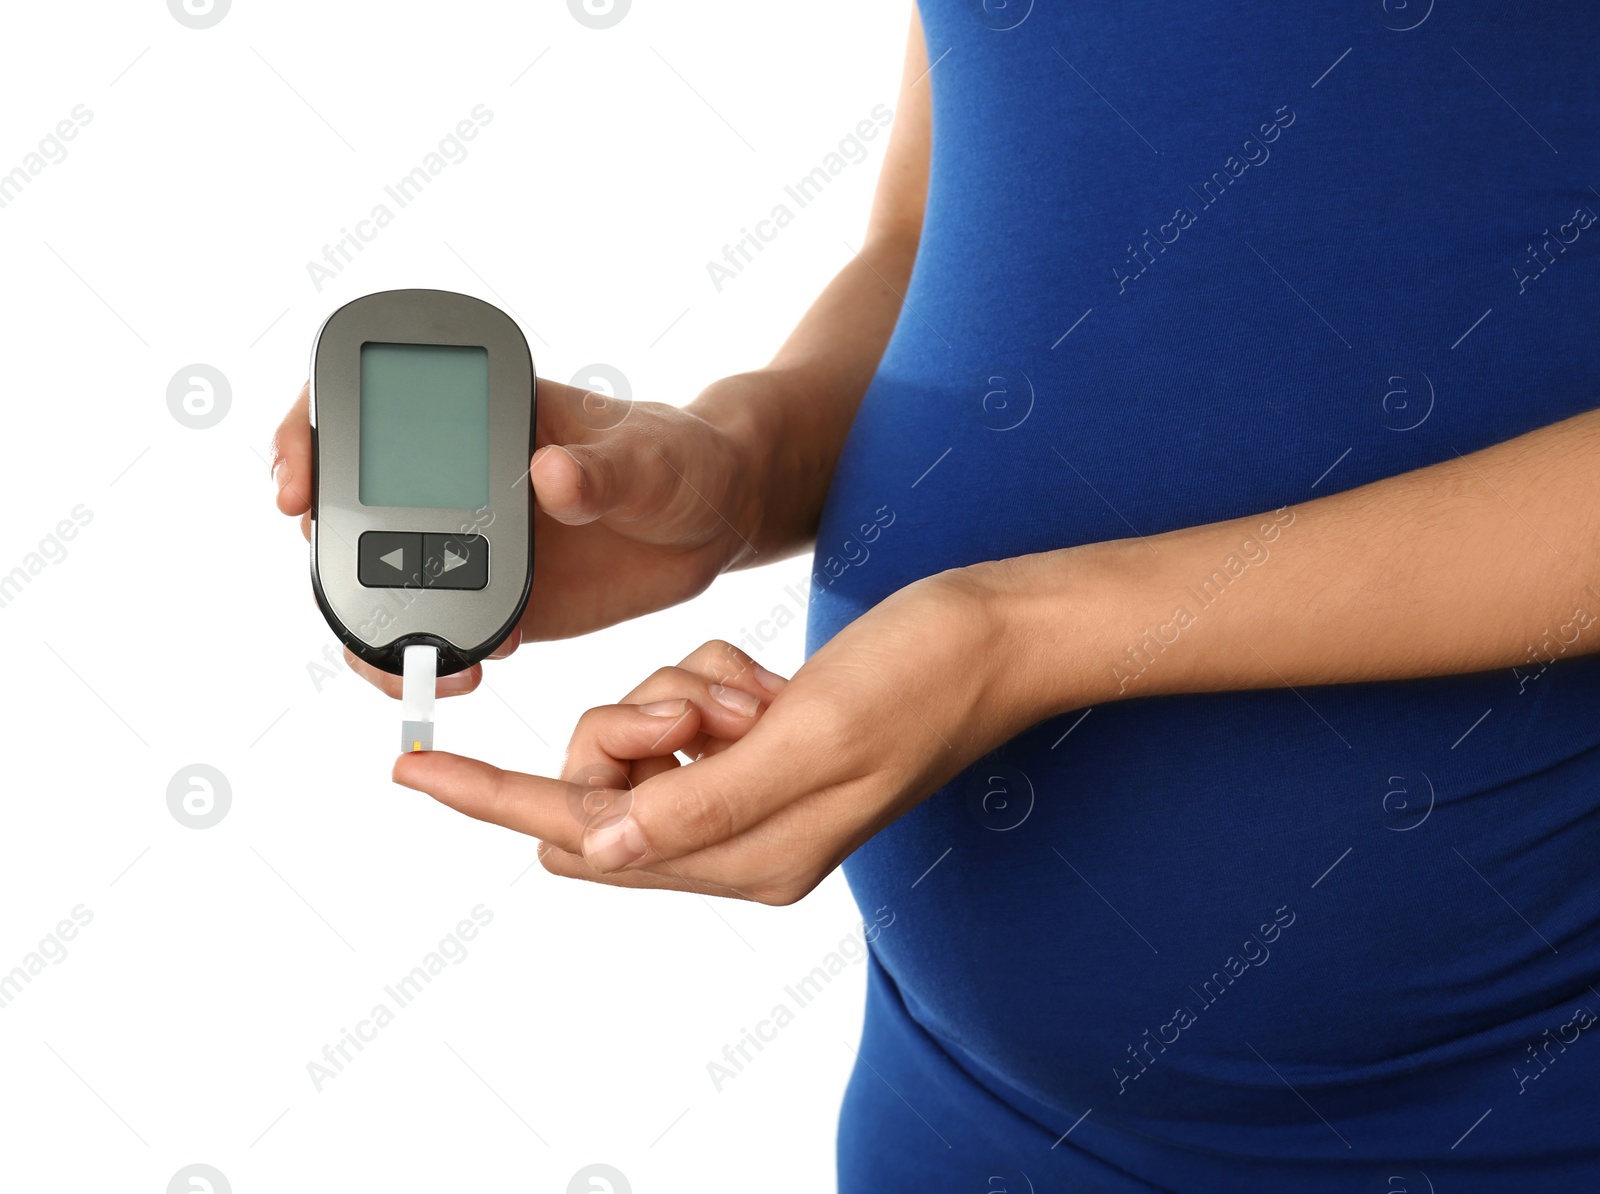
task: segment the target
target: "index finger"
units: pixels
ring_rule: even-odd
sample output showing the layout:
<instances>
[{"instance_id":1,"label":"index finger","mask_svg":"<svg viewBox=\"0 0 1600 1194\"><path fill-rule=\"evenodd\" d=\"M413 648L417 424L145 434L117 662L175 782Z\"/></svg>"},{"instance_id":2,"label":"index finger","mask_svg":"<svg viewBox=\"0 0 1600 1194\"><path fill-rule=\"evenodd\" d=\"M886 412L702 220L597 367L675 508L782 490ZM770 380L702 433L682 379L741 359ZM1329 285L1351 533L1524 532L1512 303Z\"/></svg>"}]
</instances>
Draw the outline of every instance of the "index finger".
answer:
<instances>
[{"instance_id":1,"label":"index finger","mask_svg":"<svg viewBox=\"0 0 1600 1194\"><path fill-rule=\"evenodd\" d=\"M597 805L619 803L627 799L627 792L604 789L590 783L576 783L504 770L482 761L445 752L433 751L401 754L392 768L392 779L398 784L426 793L443 804L469 816L532 836L574 853L580 850L584 815Z\"/></svg>"},{"instance_id":2,"label":"index finger","mask_svg":"<svg viewBox=\"0 0 1600 1194\"><path fill-rule=\"evenodd\" d=\"M272 474L278 486L277 505L281 512L288 515L301 515L309 511L311 502L312 457L311 432L309 421L309 380L304 385L274 434L270 450Z\"/></svg>"},{"instance_id":3,"label":"index finger","mask_svg":"<svg viewBox=\"0 0 1600 1194\"><path fill-rule=\"evenodd\" d=\"M538 397L536 408L536 449L549 444L585 444L603 438L627 421L634 405L631 400L541 377L537 379Z\"/></svg>"}]
</instances>

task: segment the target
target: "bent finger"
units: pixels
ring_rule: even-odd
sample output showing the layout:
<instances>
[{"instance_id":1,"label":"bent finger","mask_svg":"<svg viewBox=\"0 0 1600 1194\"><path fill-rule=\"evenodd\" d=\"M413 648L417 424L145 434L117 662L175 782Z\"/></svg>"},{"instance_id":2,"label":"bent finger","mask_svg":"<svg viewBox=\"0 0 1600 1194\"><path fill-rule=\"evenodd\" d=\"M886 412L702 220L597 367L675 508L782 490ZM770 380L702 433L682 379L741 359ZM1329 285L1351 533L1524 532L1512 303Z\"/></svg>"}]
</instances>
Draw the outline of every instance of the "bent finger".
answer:
<instances>
[{"instance_id":1,"label":"bent finger","mask_svg":"<svg viewBox=\"0 0 1600 1194\"><path fill-rule=\"evenodd\" d=\"M507 636L486 658L498 660L509 657L520 646L522 639L522 629L519 622Z\"/></svg>"},{"instance_id":2,"label":"bent finger","mask_svg":"<svg viewBox=\"0 0 1600 1194\"><path fill-rule=\"evenodd\" d=\"M277 487L277 505L282 514L299 515L307 513L311 505L312 441L309 419L309 380L302 388L274 434L270 448L271 472Z\"/></svg>"},{"instance_id":3,"label":"bent finger","mask_svg":"<svg viewBox=\"0 0 1600 1194\"><path fill-rule=\"evenodd\" d=\"M763 667L749 654L726 640L715 639L704 643L680 662L680 667L705 677L715 684L748 692L765 702L778 694L788 683L787 679Z\"/></svg>"},{"instance_id":4,"label":"bent finger","mask_svg":"<svg viewBox=\"0 0 1600 1194\"><path fill-rule=\"evenodd\" d=\"M687 697L639 704L622 704L592 708L581 717L572 737L562 775L564 780L577 781L581 773L599 764L611 765L626 781L634 778L629 763L673 754L691 744L700 733L701 714Z\"/></svg>"},{"instance_id":5,"label":"bent finger","mask_svg":"<svg viewBox=\"0 0 1600 1194\"><path fill-rule=\"evenodd\" d=\"M537 381L538 392L536 437L537 445L590 443L617 429L633 417L635 404L631 399L618 397L579 385L562 383L541 377Z\"/></svg>"},{"instance_id":6,"label":"bent finger","mask_svg":"<svg viewBox=\"0 0 1600 1194\"><path fill-rule=\"evenodd\" d=\"M688 699L699 710L702 730L711 737L734 739L742 738L755 723L765 704L759 685L753 693L749 681L740 686L716 684L710 677L682 667L666 667L659 669L624 697L622 704L639 706L677 699Z\"/></svg>"}]
</instances>

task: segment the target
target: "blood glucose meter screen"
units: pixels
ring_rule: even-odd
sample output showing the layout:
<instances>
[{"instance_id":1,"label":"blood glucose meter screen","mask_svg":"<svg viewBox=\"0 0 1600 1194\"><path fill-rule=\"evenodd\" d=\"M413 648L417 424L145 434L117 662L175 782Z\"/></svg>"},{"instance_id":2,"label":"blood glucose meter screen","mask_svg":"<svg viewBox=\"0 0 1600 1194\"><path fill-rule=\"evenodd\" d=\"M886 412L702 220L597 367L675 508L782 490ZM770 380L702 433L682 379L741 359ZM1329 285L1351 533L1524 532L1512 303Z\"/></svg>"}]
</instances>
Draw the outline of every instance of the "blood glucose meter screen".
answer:
<instances>
[{"instance_id":1,"label":"blood glucose meter screen","mask_svg":"<svg viewBox=\"0 0 1600 1194\"><path fill-rule=\"evenodd\" d=\"M364 505L477 510L489 505L489 381L487 351L484 347L367 342L361 347L359 419L359 501Z\"/></svg>"}]
</instances>

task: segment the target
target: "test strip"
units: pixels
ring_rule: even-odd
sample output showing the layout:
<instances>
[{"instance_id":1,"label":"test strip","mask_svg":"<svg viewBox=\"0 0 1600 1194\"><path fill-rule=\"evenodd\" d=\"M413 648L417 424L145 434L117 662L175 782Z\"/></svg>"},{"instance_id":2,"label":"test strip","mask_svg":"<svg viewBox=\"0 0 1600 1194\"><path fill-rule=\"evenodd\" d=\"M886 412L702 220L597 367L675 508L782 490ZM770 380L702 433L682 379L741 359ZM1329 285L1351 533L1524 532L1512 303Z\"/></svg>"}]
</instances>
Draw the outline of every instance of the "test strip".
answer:
<instances>
[{"instance_id":1,"label":"test strip","mask_svg":"<svg viewBox=\"0 0 1600 1194\"><path fill-rule=\"evenodd\" d=\"M403 651L402 715L401 753L433 750L433 716L438 658L438 649L431 645L409 645Z\"/></svg>"}]
</instances>

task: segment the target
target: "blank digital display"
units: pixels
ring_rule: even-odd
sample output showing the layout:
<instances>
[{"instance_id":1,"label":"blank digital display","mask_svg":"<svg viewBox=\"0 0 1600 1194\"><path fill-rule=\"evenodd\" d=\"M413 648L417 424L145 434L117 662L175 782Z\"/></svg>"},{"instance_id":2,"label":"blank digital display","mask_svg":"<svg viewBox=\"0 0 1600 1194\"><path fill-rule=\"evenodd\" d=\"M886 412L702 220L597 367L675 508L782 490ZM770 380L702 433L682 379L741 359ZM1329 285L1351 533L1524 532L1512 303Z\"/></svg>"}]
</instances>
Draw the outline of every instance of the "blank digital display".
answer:
<instances>
[{"instance_id":1,"label":"blank digital display","mask_svg":"<svg viewBox=\"0 0 1600 1194\"><path fill-rule=\"evenodd\" d=\"M359 501L364 505L481 510L489 501L489 382L487 349L480 347L367 342L361 347L359 421Z\"/></svg>"}]
</instances>

